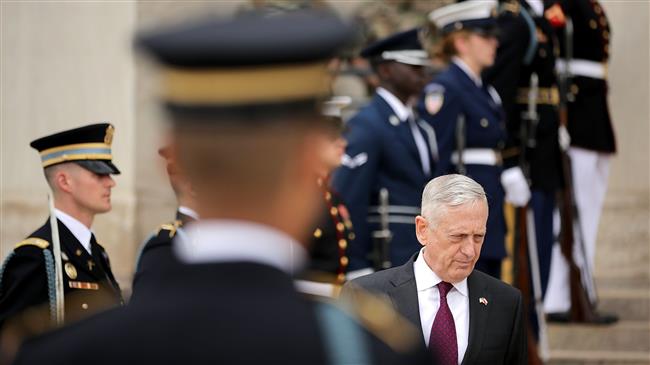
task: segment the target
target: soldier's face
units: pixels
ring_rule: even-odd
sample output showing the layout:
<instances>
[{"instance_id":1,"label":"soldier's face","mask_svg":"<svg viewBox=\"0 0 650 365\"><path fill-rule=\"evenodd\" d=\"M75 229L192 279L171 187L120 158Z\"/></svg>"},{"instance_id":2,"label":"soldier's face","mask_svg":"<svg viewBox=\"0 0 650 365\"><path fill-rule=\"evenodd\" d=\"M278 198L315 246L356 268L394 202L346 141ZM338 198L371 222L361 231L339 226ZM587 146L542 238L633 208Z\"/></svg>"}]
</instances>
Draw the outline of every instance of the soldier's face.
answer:
<instances>
[{"instance_id":1,"label":"soldier's face","mask_svg":"<svg viewBox=\"0 0 650 365\"><path fill-rule=\"evenodd\" d=\"M427 76L425 68L422 66L409 65L391 61L390 66L391 81L401 94L412 96L419 94L426 84Z\"/></svg>"},{"instance_id":2,"label":"soldier's face","mask_svg":"<svg viewBox=\"0 0 650 365\"><path fill-rule=\"evenodd\" d=\"M421 216L416 217L416 231L418 239L425 247L424 252L424 258L429 267L444 281L455 283L461 281L470 275L479 256L486 232L486 226L488 214L487 203L478 201L455 207L447 207L445 211L440 213L435 220L433 225L425 218Z\"/></svg>"},{"instance_id":3,"label":"soldier's face","mask_svg":"<svg viewBox=\"0 0 650 365\"><path fill-rule=\"evenodd\" d=\"M476 64L482 69L492 66L494 62L498 45L497 37L481 35L474 33L470 33L467 38L467 46L468 56L472 58L475 64Z\"/></svg>"},{"instance_id":4,"label":"soldier's face","mask_svg":"<svg viewBox=\"0 0 650 365\"><path fill-rule=\"evenodd\" d=\"M94 214L102 213L110 211L111 207L111 189L116 185L110 175L100 175L92 172L78 165L71 164L73 168L70 170L68 175L70 192L74 201L79 208Z\"/></svg>"}]
</instances>

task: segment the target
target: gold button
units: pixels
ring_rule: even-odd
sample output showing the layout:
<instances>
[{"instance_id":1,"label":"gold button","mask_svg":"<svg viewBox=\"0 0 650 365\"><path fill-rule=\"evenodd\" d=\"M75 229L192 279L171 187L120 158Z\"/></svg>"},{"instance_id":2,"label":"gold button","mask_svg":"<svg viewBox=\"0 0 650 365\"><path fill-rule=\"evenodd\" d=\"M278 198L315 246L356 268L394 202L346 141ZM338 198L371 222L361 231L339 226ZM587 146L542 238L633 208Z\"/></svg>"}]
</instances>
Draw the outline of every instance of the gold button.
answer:
<instances>
[{"instance_id":1,"label":"gold button","mask_svg":"<svg viewBox=\"0 0 650 365\"><path fill-rule=\"evenodd\" d=\"M76 256L81 256L82 252L80 249L77 249L75 252Z\"/></svg>"},{"instance_id":2,"label":"gold button","mask_svg":"<svg viewBox=\"0 0 650 365\"><path fill-rule=\"evenodd\" d=\"M576 84L572 84L570 89L571 93L575 95L576 94L579 92L579 89L577 85Z\"/></svg>"},{"instance_id":3,"label":"gold button","mask_svg":"<svg viewBox=\"0 0 650 365\"><path fill-rule=\"evenodd\" d=\"M331 199L331 194L330 192L326 192L325 195L325 197L326 201L330 201Z\"/></svg>"},{"instance_id":4,"label":"gold button","mask_svg":"<svg viewBox=\"0 0 650 365\"><path fill-rule=\"evenodd\" d=\"M86 310L88 309L88 305L87 303L83 303L81 306L82 309Z\"/></svg>"},{"instance_id":5,"label":"gold button","mask_svg":"<svg viewBox=\"0 0 650 365\"><path fill-rule=\"evenodd\" d=\"M347 241L344 239L340 239L338 243L339 247L342 249L346 249L347 245Z\"/></svg>"},{"instance_id":6,"label":"gold button","mask_svg":"<svg viewBox=\"0 0 650 365\"><path fill-rule=\"evenodd\" d=\"M330 210L330 214L333 215L337 215L338 211L339 210L335 207L332 207Z\"/></svg>"},{"instance_id":7,"label":"gold button","mask_svg":"<svg viewBox=\"0 0 650 365\"><path fill-rule=\"evenodd\" d=\"M353 240L355 239L355 235L352 231L351 233L349 233L348 238L349 240Z\"/></svg>"},{"instance_id":8,"label":"gold button","mask_svg":"<svg viewBox=\"0 0 650 365\"><path fill-rule=\"evenodd\" d=\"M599 16L602 12L602 8L597 4L595 4L594 7L594 12L595 10L596 14L599 14Z\"/></svg>"},{"instance_id":9,"label":"gold button","mask_svg":"<svg viewBox=\"0 0 650 365\"><path fill-rule=\"evenodd\" d=\"M347 219L345 219L344 222L346 227L350 230L352 229L352 224L351 220Z\"/></svg>"},{"instance_id":10,"label":"gold button","mask_svg":"<svg viewBox=\"0 0 650 365\"><path fill-rule=\"evenodd\" d=\"M336 227L339 232L343 232L345 228L344 224L340 222L339 221L336 225Z\"/></svg>"},{"instance_id":11,"label":"gold button","mask_svg":"<svg viewBox=\"0 0 650 365\"><path fill-rule=\"evenodd\" d=\"M604 31L603 32L603 37L605 40L609 40L610 35L608 31L606 30Z\"/></svg>"},{"instance_id":12,"label":"gold button","mask_svg":"<svg viewBox=\"0 0 650 365\"><path fill-rule=\"evenodd\" d=\"M345 274L341 273L337 275L337 280L340 284L341 283L345 282Z\"/></svg>"},{"instance_id":13,"label":"gold button","mask_svg":"<svg viewBox=\"0 0 650 365\"><path fill-rule=\"evenodd\" d=\"M346 256L342 256L344 257L341 257L340 262L341 266L347 266L349 262L348 258Z\"/></svg>"},{"instance_id":14,"label":"gold button","mask_svg":"<svg viewBox=\"0 0 650 365\"><path fill-rule=\"evenodd\" d=\"M590 28L595 29L597 28L597 23L594 19L590 20L589 24Z\"/></svg>"},{"instance_id":15,"label":"gold button","mask_svg":"<svg viewBox=\"0 0 650 365\"><path fill-rule=\"evenodd\" d=\"M489 125L489 121L485 118L481 118L480 120L480 124L483 128L487 128Z\"/></svg>"},{"instance_id":16,"label":"gold button","mask_svg":"<svg viewBox=\"0 0 650 365\"><path fill-rule=\"evenodd\" d=\"M316 238L320 238L322 235L322 230L318 228L314 231L313 236Z\"/></svg>"}]
</instances>

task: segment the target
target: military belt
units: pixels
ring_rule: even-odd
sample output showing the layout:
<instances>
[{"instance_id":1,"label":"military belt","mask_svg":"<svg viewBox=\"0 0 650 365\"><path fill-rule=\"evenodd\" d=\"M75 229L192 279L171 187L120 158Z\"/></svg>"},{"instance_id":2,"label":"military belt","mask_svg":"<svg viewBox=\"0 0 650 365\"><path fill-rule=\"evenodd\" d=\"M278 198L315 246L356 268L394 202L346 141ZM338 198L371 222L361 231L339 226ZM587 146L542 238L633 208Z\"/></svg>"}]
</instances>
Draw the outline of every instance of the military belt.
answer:
<instances>
[{"instance_id":1,"label":"military belt","mask_svg":"<svg viewBox=\"0 0 650 365\"><path fill-rule=\"evenodd\" d=\"M536 105L551 105L555 106L559 105L559 91L557 87L553 87L549 88L539 88L537 92ZM530 88L519 88L517 91L517 104L521 104L526 105L529 103Z\"/></svg>"}]
</instances>

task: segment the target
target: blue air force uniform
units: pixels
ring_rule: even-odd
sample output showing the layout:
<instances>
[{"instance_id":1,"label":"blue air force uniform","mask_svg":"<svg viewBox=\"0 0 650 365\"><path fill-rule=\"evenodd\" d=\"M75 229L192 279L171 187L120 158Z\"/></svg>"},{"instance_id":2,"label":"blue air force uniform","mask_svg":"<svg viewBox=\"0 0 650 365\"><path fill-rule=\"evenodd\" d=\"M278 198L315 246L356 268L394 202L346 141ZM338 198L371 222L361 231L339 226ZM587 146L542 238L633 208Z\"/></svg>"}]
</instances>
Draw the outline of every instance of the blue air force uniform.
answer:
<instances>
[{"instance_id":1,"label":"blue air force uniform","mask_svg":"<svg viewBox=\"0 0 650 365\"><path fill-rule=\"evenodd\" d=\"M506 134L504 115L498 95L492 87L484 84L477 78L472 78L463 68L462 60L450 63L449 67L438 75L433 82L426 86L424 94L418 105L419 114L435 129L439 151L439 159L435 172L436 176L458 172L457 167L458 156L457 136L458 118L462 115L465 121L463 138L465 142L464 155L466 174L482 185L488 197L489 211L487 226L487 232L481 253L481 259L500 260L506 256L504 244L506 228L503 212L504 192L500 180L502 170L499 151L505 146ZM476 160L469 158L476 153L485 153L486 159L482 161L479 155Z\"/></svg>"},{"instance_id":2,"label":"blue air force uniform","mask_svg":"<svg viewBox=\"0 0 650 365\"><path fill-rule=\"evenodd\" d=\"M388 193L388 215L389 229L392 234L388 255L393 266L405 263L421 246L416 237L414 225L416 215L420 214L421 194L425 185L432 177L436 157L435 134L432 128L417 117L413 110L385 88L379 87L369 104L362 108L348 123L348 131L345 136L348 142L342 165L333 176L333 186L348 206L356 237L348 248L349 262L348 272L372 267L370 256L374 245L373 232L380 229L380 190L385 189ZM428 54L422 49L417 28L395 34L371 44L362 51L361 55L375 64L390 62L419 67L430 65Z\"/></svg>"},{"instance_id":3,"label":"blue air force uniform","mask_svg":"<svg viewBox=\"0 0 650 365\"><path fill-rule=\"evenodd\" d=\"M432 178L432 174L423 170L417 146L411 129L413 125L408 120L400 119L385 99L376 93L371 102L349 121L346 137L348 143L343 165L334 176L333 183L335 190L339 191L347 204L354 227L356 237L354 243L349 246L350 271L366 268L372 266L368 256L373 246L372 233L379 228L378 198L380 189L387 188L389 195L389 226L393 236L390 246L390 254L392 265L403 264L421 246L417 240L414 227L414 216L420 213L421 193L427 182ZM422 123L415 126L427 140L428 154L431 150L429 136L432 130Z\"/></svg>"}]
</instances>

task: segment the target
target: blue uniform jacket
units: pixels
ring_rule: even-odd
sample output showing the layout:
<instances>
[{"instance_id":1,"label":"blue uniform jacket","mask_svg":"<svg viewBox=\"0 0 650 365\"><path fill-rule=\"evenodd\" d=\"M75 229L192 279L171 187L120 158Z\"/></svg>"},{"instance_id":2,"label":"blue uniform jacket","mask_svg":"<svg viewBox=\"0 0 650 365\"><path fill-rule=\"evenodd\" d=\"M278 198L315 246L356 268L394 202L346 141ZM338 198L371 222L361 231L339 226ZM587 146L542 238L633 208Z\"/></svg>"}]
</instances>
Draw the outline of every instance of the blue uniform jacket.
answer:
<instances>
[{"instance_id":1,"label":"blue uniform jacket","mask_svg":"<svg viewBox=\"0 0 650 365\"><path fill-rule=\"evenodd\" d=\"M343 165L334 174L332 183L335 190L340 193L349 210L356 237L348 249L350 271L373 266L368 257L373 247L372 232L379 229L379 216L377 211L379 191L385 187L389 193L390 215L389 226L393 236L390 248L390 255L393 266L403 265L421 246L415 236L414 216L420 213L421 194L424 187L431 178L431 173L426 174L423 170L417 147L408 122L399 121L389 104L379 95L375 95L371 102L363 108L349 121L346 136L348 143ZM424 122L420 121L418 125L427 145L428 154L432 152L430 142L435 138L432 129ZM432 172L435 167L432 156Z\"/></svg>"},{"instance_id":2,"label":"blue uniform jacket","mask_svg":"<svg viewBox=\"0 0 650 365\"><path fill-rule=\"evenodd\" d=\"M439 152L439 159L434 176L456 173L456 167L451 160L451 155L457 149L456 132L458 116L463 114L465 118L465 149L482 148L501 150L505 146L506 132L504 121L504 114L498 95L494 89L484 84L480 88L456 63L450 63L449 67L438 75L434 81L427 85L418 105L419 116L428 122L435 129ZM500 180L500 176L503 168L499 166L466 164L467 175L482 185L488 197L489 211L487 226L487 232L481 253L481 258L490 259L500 259L506 256L504 241L506 232L506 226L503 213L504 193Z\"/></svg>"}]
</instances>

